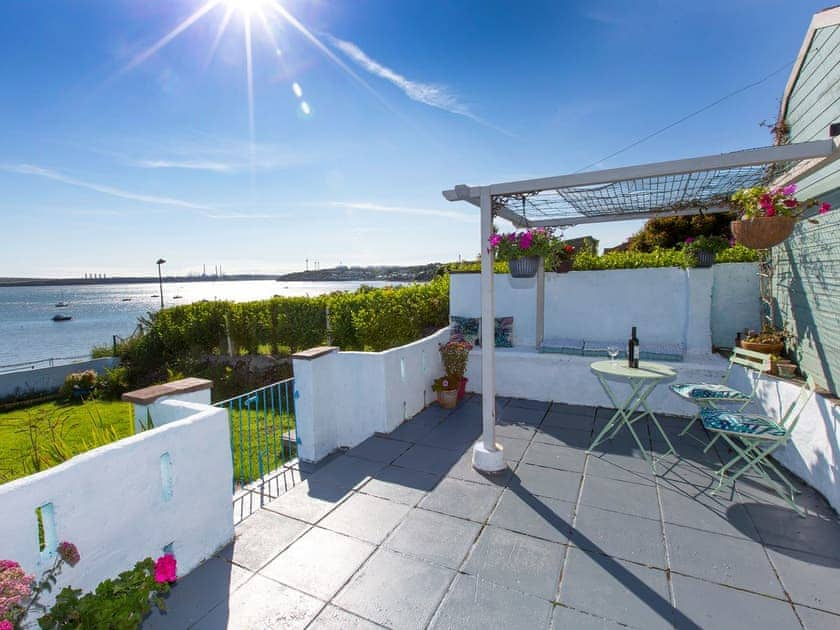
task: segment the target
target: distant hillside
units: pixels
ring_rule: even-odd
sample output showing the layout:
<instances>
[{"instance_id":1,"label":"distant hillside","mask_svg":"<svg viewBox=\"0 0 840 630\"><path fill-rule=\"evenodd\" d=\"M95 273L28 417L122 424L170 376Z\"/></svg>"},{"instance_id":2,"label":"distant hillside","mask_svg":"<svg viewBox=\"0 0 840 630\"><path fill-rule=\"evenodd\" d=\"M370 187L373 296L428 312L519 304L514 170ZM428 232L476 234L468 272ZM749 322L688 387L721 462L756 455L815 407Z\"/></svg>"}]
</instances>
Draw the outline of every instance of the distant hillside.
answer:
<instances>
[{"instance_id":1,"label":"distant hillside","mask_svg":"<svg viewBox=\"0 0 840 630\"><path fill-rule=\"evenodd\" d=\"M278 277L277 281L353 281L357 282L372 281L391 281L396 282L429 281L436 275L441 265L436 263L416 266L394 266L352 267L340 266L335 268L314 270L285 274Z\"/></svg>"}]
</instances>

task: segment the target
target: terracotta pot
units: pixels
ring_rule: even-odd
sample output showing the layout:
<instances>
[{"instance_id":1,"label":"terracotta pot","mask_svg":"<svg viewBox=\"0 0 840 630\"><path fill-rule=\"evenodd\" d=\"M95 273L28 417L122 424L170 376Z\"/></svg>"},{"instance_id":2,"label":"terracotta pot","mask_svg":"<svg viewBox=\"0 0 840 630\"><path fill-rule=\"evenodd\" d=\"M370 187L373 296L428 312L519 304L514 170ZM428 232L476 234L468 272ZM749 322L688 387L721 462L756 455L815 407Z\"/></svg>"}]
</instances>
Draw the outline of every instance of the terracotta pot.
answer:
<instances>
[{"instance_id":1,"label":"terracotta pot","mask_svg":"<svg viewBox=\"0 0 840 630\"><path fill-rule=\"evenodd\" d=\"M557 273L566 273L571 271L573 264L572 260L565 260L558 263L554 271Z\"/></svg>"},{"instance_id":2,"label":"terracotta pot","mask_svg":"<svg viewBox=\"0 0 840 630\"><path fill-rule=\"evenodd\" d=\"M466 391L465 390L468 379L466 378L462 378L459 387L457 391L457 401L461 401L465 396Z\"/></svg>"},{"instance_id":3,"label":"terracotta pot","mask_svg":"<svg viewBox=\"0 0 840 630\"><path fill-rule=\"evenodd\" d=\"M743 340L741 342L741 347L744 349L762 353L779 355L783 352L784 344L780 342L771 343L751 342Z\"/></svg>"},{"instance_id":4,"label":"terracotta pot","mask_svg":"<svg viewBox=\"0 0 840 630\"><path fill-rule=\"evenodd\" d=\"M442 390L437 392L437 399L440 406L446 409L453 409L457 406L458 398L458 389L452 390Z\"/></svg>"},{"instance_id":5,"label":"terracotta pot","mask_svg":"<svg viewBox=\"0 0 840 630\"><path fill-rule=\"evenodd\" d=\"M530 278L536 275L539 265L540 257L536 256L528 256L525 257L508 260L509 271L511 276L517 278Z\"/></svg>"},{"instance_id":6,"label":"terracotta pot","mask_svg":"<svg viewBox=\"0 0 840 630\"><path fill-rule=\"evenodd\" d=\"M772 217L758 217L733 221L730 225L733 236L738 243L753 249L765 249L783 242L792 232L797 221L796 217L780 216Z\"/></svg>"},{"instance_id":7,"label":"terracotta pot","mask_svg":"<svg viewBox=\"0 0 840 630\"><path fill-rule=\"evenodd\" d=\"M778 362L776 365L776 369L779 376L783 378L791 378L795 376L797 367L794 363L786 361L784 362Z\"/></svg>"}]
</instances>

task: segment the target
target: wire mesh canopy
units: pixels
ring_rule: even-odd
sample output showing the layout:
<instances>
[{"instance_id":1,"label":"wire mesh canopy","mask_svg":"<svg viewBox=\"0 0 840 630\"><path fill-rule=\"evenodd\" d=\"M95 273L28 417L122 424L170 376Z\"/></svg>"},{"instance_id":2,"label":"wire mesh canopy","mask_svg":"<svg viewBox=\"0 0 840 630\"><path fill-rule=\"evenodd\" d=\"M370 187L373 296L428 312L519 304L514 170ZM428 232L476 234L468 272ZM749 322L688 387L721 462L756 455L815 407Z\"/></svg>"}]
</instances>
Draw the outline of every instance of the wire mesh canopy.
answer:
<instances>
[{"instance_id":1,"label":"wire mesh canopy","mask_svg":"<svg viewBox=\"0 0 840 630\"><path fill-rule=\"evenodd\" d=\"M657 216L726 211L732 194L740 189L780 181L797 172L796 165L805 160L823 161L835 152L836 144L832 139L747 150L732 153L562 176L496 184L485 187L458 186L443 193L449 201L464 200L479 206L481 188L489 188L494 214L510 220L517 226L563 225L646 218Z\"/></svg>"}]
</instances>

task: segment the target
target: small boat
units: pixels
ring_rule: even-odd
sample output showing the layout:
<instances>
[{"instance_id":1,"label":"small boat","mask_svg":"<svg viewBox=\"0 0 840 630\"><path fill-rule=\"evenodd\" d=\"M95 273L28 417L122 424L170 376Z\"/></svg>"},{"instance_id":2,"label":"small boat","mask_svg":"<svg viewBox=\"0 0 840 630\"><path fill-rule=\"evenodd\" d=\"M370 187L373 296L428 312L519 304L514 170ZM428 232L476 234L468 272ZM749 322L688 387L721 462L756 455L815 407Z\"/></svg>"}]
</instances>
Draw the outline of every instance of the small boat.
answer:
<instances>
[{"instance_id":1,"label":"small boat","mask_svg":"<svg viewBox=\"0 0 840 630\"><path fill-rule=\"evenodd\" d=\"M151 296L152 298L156 298L160 297L159 294L152 294Z\"/></svg>"},{"instance_id":2,"label":"small boat","mask_svg":"<svg viewBox=\"0 0 840 630\"><path fill-rule=\"evenodd\" d=\"M176 295L171 298L174 299L172 300L181 299L184 297L180 295Z\"/></svg>"},{"instance_id":3,"label":"small boat","mask_svg":"<svg viewBox=\"0 0 840 630\"><path fill-rule=\"evenodd\" d=\"M67 321L72 319L73 318L69 315L61 314L55 314L52 318L52 320L57 322L62 321Z\"/></svg>"},{"instance_id":4,"label":"small boat","mask_svg":"<svg viewBox=\"0 0 840 630\"><path fill-rule=\"evenodd\" d=\"M123 297L121 301L126 302L130 301L133 299L130 297L125 297L124 299Z\"/></svg>"},{"instance_id":5,"label":"small boat","mask_svg":"<svg viewBox=\"0 0 840 630\"><path fill-rule=\"evenodd\" d=\"M55 307L60 308L64 308L69 306L69 303L62 301L60 301L55 304Z\"/></svg>"}]
</instances>

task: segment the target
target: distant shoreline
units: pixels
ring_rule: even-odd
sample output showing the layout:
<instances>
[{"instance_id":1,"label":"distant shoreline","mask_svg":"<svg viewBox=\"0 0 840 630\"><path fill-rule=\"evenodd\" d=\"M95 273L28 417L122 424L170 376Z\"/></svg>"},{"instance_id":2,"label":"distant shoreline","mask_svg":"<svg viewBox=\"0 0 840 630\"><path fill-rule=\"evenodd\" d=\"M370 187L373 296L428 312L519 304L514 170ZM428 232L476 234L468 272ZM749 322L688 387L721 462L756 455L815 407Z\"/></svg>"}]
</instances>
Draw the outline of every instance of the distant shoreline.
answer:
<instances>
[{"instance_id":1,"label":"distant shoreline","mask_svg":"<svg viewBox=\"0 0 840 630\"><path fill-rule=\"evenodd\" d=\"M159 278L155 276L145 276L141 277L76 278L0 278L0 288L7 287L57 286L122 284L159 283ZM270 275L260 274L234 274L217 277L213 276L163 276L164 284L178 283L220 281L276 280L278 276L274 274Z\"/></svg>"}]
</instances>

